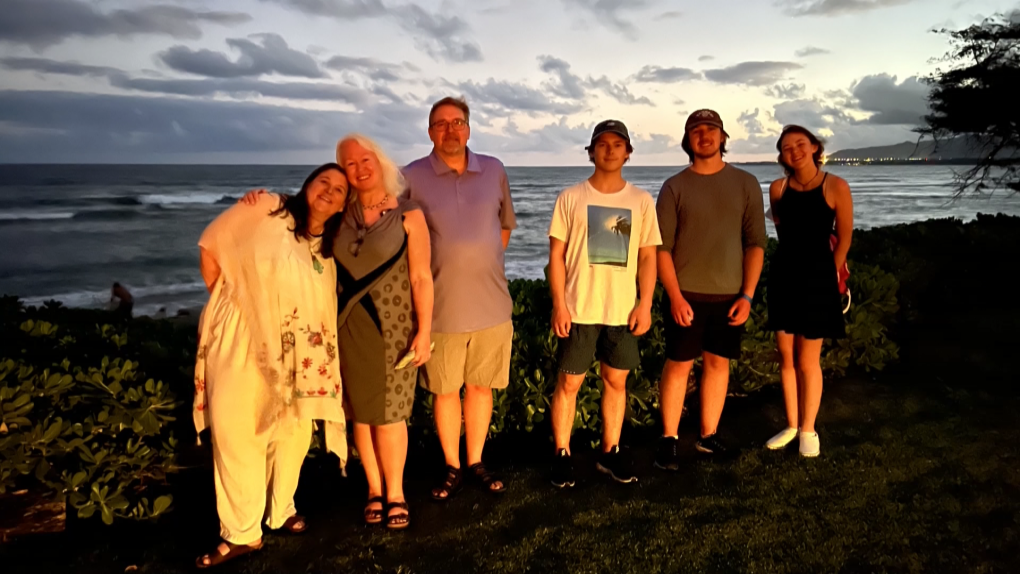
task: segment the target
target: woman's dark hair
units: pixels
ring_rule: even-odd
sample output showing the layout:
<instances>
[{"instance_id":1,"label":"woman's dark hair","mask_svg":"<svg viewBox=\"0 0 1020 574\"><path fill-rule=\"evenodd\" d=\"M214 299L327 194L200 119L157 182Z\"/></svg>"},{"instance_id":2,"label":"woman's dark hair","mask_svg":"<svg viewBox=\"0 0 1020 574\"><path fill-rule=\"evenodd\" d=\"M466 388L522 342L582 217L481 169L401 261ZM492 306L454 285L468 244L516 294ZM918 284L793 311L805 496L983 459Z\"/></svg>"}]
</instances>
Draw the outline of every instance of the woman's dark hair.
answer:
<instances>
[{"instance_id":1,"label":"woman's dark hair","mask_svg":"<svg viewBox=\"0 0 1020 574\"><path fill-rule=\"evenodd\" d=\"M782 155L782 149L783 139L787 136L793 134L801 134L808 138L809 142L813 145L817 146L817 150L813 155L813 160L816 166L822 166L821 159L824 153L824 140L820 139L807 129L798 125L788 125L783 128L776 145L777 152L779 150L778 162L783 168L787 176L792 176L794 172L793 168L784 162Z\"/></svg>"},{"instance_id":2,"label":"woman's dark hair","mask_svg":"<svg viewBox=\"0 0 1020 574\"><path fill-rule=\"evenodd\" d=\"M326 163L316 168L305 180L299 192L293 196L281 194L281 204L279 208L270 213L270 215L285 217L289 215L294 219L295 225L291 230L297 239L309 239L313 236L309 231L309 210L307 198L307 191L312 182L323 173L330 170L335 170L347 176L342 167L335 163ZM341 219L343 212L339 212L328 219L325 225L328 231L332 222ZM325 230L323 237L329 236Z\"/></svg>"},{"instance_id":3,"label":"woman's dark hair","mask_svg":"<svg viewBox=\"0 0 1020 574\"><path fill-rule=\"evenodd\" d=\"M689 161L693 163L695 155L691 146L689 135L685 133L682 139L681 145L682 149L686 152L689 157ZM726 145L728 137L723 136L720 146L720 156L724 156L727 152Z\"/></svg>"}]
</instances>

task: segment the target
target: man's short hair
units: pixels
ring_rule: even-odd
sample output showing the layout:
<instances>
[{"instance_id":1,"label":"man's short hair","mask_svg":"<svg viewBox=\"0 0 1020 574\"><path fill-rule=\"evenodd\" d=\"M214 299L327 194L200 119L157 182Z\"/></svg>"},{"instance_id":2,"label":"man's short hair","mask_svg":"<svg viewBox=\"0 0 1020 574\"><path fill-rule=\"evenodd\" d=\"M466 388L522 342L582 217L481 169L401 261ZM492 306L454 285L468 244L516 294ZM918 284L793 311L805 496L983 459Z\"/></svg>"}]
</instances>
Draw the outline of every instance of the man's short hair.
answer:
<instances>
[{"instance_id":1,"label":"man's short hair","mask_svg":"<svg viewBox=\"0 0 1020 574\"><path fill-rule=\"evenodd\" d=\"M432 117L437 109L444 106L452 106L462 111L463 112L465 121L468 121L470 113L468 104L464 98L445 97L433 104L430 110L428 118L429 128L432 124Z\"/></svg>"}]
</instances>

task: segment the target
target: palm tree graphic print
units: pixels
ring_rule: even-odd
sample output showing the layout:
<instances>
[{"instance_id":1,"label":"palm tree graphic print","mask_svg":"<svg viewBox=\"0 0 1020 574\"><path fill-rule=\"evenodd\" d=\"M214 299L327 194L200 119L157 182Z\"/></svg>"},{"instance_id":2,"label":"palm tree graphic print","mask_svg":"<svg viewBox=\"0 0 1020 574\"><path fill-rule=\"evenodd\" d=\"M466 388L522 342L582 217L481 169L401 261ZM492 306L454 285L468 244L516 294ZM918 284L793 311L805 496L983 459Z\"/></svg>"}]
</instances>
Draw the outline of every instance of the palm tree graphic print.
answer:
<instances>
[{"instance_id":1,"label":"palm tree graphic print","mask_svg":"<svg viewBox=\"0 0 1020 574\"><path fill-rule=\"evenodd\" d=\"M587 228L588 256L589 264L627 267L630 247L632 219L630 210L626 209L601 206L588 205L588 224Z\"/></svg>"}]
</instances>

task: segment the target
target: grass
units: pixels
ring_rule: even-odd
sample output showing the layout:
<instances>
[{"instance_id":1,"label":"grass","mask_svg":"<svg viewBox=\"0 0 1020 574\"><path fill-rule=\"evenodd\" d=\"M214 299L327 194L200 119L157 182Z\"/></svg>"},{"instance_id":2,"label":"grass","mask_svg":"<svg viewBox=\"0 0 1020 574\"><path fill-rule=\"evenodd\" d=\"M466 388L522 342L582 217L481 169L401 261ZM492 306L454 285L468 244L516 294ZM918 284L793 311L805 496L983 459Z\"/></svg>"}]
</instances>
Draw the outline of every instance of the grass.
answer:
<instances>
[{"instance_id":1,"label":"grass","mask_svg":"<svg viewBox=\"0 0 1020 574\"><path fill-rule=\"evenodd\" d=\"M434 438L412 452L408 473L413 527L403 534L362 526L358 523L365 485L355 462L343 479L327 457L312 459L305 466L297 505L309 518L310 530L301 536L268 535L262 553L220 568L225 572L417 572L636 572L1012 572L1020 568L1020 434L1014 417L1020 404L1016 396L898 380L872 381L849 379L830 385L823 404L823 456L812 460L799 459L795 449L771 453L760 445L783 421L778 392L767 391L747 400L732 399L723 418L729 440L745 448L729 461L694 457L692 419L685 424L685 450L691 453L679 473L667 474L651 468L653 434L630 430L624 441L632 443L642 479L635 485L613 485L594 470L594 452L576 446L581 484L570 492L557 492L546 481L545 464L550 445L534 438L492 444L491 456L511 483L511 493L498 499L472 488L442 506L427 499L427 490L440 471ZM180 474L176 511L154 525L121 525L108 528L72 520L65 534L19 540L0 547L5 572L123 572L132 565L140 572L192 572L194 557L215 545L217 529L210 471L203 466Z\"/></svg>"},{"instance_id":2,"label":"grass","mask_svg":"<svg viewBox=\"0 0 1020 574\"><path fill-rule=\"evenodd\" d=\"M406 475L413 525L401 534L360 525L365 486L356 462L344 479L330 457L308 459L297 496L298 509L309 518L309 530L301 536L269 534L262 552L219 568L221 572L426 573L471 572L655 573L662 572L835 573L1020 573L1020 394L1016 386L1015 336L1020 330L1020 303L1009 294L1015 239L1020 236L1020 219L990 218L972 225L938 221L871 231L874 241L888 241L900 247L880 250L877 262L898 270L906 313L895 337L901 345L901 363L875 380L858 376L827 383L819 425L823 452L818 459L800 459L794 449L771 453L761 444L784 424L779 389L770 388L746 398L731 398L723 416L722 435L742 451L728 460L699 459L692 453L697 416L685 417L680 438L687 454L680 472L668 475L651 467L656 430L625 428L623 442L633 448L641 479L636 485L613 485L595 471L589 437L574 437L580 482L574 490L560 493L548 485L546 470L552 450L547 430L493 441L487 449L487 461L509 481L511 491L500 499L471 488L444 505L430 501L427 492L441 473L441 455L434 437L415 436ZM181 457L191 467L175 477L175 511L154 524L102 524L70 518L66 533L24 538L0 546L2 572L194 572L194 558L217 544L218 527L208 451L194 450ZM923 261L912 272L902 261Z\"/></svg>"}]
</instances>

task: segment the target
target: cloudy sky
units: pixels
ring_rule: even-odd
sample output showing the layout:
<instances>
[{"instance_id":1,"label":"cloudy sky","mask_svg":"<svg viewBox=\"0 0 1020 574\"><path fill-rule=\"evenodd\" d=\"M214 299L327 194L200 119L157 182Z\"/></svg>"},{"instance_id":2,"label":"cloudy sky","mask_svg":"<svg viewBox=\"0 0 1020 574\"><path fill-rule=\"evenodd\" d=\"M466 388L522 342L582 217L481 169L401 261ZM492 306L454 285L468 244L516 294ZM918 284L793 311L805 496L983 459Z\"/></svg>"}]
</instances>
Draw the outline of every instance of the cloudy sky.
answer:
<instances>
[{"instance_id":1,"label":"cloudy sky","mask_svg":"<svg viewBox=\"0 0 1020 574\"><path fill-rule=\"evenodd\" d=\"M472 107L472 149L500 157L508 165L582 165L586 159L582 148L595 122L612 117L626 122L635 137L634 165L677 165L687 162L678 146L686 113L705 106L721 112L732 139L730 160L771 159L777 130L785 123L801 123L827 136L830 150L907 141L925 108L923 78L948 47L946 37L930 32L935 28L962 28L992 14L1020 10L1017 0L463 0L0 0L0 162L317 163L331 158L337 138L354 130L376 138L402 163L428 152L427 113L430 103L446 95L464 95Z\"/></svg>"}]
</instances>

